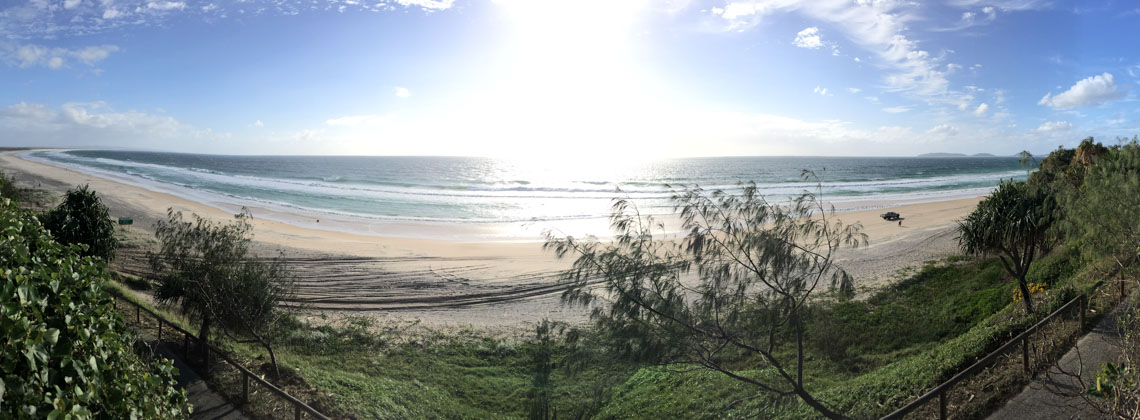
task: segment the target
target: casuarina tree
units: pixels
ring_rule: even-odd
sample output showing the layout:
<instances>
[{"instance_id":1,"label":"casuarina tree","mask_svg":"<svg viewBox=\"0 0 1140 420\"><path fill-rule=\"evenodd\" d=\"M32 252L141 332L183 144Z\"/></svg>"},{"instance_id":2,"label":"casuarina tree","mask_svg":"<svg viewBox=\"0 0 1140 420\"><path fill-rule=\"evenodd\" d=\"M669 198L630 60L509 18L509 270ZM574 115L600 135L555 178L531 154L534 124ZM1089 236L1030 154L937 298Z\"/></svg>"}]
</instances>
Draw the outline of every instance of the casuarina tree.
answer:
<instances>
[{"instance_id":1,"label":"casuarina tree","mask_svg":"<svg viewBox=\"0 0 1140 420\"><path fill-rule=\"evenodd\" d=\"M547 233L546 247L561 257L575 256L573 266L563 274L568 286L563 301L592 306L592 320L598 329L612 338L610 344L616 353L643 362L693 365L709 369L754 387L758 392L799 399L827 418L843 418L839 411L813 396L804 377L805 306L816 292L828 289L849 296L853 289L850 277L835 263L834 253L843 246L855 247L867 243L859 225L846 225L834 218L834 210L823 203L820 187L781 204L765 200L754 184L746 184L737 195L720 190L709 192L694 186L673 192L674 209L685 234L682 240L670 240L663 225L641 212L633 202L625 199L615 201L610 218L615 238L606 244L592 237L581 239Z\"/></svg>"},{"instance_id":2,"label":"casuarina tree","mask_svg":"<svg viewBox=\"0 0 1140 420\"><path fill-rule=\"evenodd\" d=\"M279 307L280 302L293 298L295 277L281 257L266 262L250 254L251 231L250 214L245 210L236 216L232 224L217 223L195 215L193 221L184 220L181 213L169 209L166 220L156 223L155 233L160 243L158 252L148 252L148 259L156 287L153 294L158 302L176 304L183 314L200 324L199 339L201 355L206 356L211 329L218 325L227 336L233 333L252 337L241 341L255 342L267 348L276 373L277 366L276 359L267 335L285 314Z\"/></svg>"}]
</instances>

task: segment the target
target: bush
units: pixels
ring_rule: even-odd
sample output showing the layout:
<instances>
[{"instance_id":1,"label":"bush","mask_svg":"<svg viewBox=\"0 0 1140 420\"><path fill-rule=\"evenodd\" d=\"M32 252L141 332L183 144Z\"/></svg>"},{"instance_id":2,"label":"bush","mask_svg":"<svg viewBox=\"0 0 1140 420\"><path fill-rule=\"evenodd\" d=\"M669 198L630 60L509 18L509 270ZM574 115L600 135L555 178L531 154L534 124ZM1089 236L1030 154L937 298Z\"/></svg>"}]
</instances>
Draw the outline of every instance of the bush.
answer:
<instances>
[{"instance_id":1,"label":"bush","mask_svg":"<svg viewBox=\"0 0 1140 420\"><path fill-rule=\"evenodd\" d=\"M186 396L172 379L176 371L168 360L149 365L132 350L132 342L110 296L102 288L108 277L104 264L92 258L80 256L81 247L62 245L53 240L36 218L22 212L8 199L0 201L0 265L5 281L0 287L0 332L4 348L0 355L0 418L52 417L67 414L80 418L183 418Z\"/></svg>"},{"instance_id":2,"label":"bush","mask_svg":"<svg viewBox=\"0 0 1140 420\"><path fill-rule=\"evenodd\" d=\"M63 201L56 208L42 215L43 225L48 229L58 242L66 245L78 244L87 246L80 253L85 256L94 256L110 262L113 258L118 243L114 235L115 226L110 217L108 209L94 192L85 185L66 193Z\"/></svg>"}]
</instances>

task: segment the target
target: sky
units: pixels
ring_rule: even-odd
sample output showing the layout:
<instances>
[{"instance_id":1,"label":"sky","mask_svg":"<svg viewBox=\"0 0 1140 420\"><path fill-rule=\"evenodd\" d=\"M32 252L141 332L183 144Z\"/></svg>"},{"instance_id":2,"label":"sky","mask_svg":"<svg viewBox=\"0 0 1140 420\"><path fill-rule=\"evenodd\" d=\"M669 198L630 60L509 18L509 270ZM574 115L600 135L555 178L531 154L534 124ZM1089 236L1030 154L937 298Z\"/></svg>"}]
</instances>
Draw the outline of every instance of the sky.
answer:
<instances>
[{"instance_id":1,"label":"sky","mask_svg":"<svg viewBox=\"0 0 1140 420\"><path fill-rule=\"evenodd\" d=\"M0 1L0 146L86 147L226 154L452 155L545 159L556 165L572 159L610 160L698 156L789 155L907 156L930 152L1014 154L1023 150L1041 154L1091 136L1107 143L1140 134L1140 46L1132 32L1140 23L1140 4L1134 1L956 0L907 1L879 0L243 0L235 1L67 0Z\"/></svg>"}]
</instances>

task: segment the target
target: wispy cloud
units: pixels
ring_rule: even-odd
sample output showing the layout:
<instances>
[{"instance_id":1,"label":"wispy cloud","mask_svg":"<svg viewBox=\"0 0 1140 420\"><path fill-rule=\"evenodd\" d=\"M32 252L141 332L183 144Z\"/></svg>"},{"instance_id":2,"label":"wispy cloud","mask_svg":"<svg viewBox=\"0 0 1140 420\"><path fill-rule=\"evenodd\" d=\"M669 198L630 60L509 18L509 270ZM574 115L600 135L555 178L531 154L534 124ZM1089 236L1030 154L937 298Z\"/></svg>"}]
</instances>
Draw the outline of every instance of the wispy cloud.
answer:
<instances>
[{"instance_id":1,"label":"wispy cloud","mask_svg":"<svg viewBox=\"0 0 1140 420\"><path fill-rule=\"evenodd\" d=\"M70 62L77 62L92 67L109 57L113 53L119 51L119 47L112 45L91 46L77 49L73 49L57 47L51 47L35 44L16 44L0 41L0 59L9 65L23 68L40 67L45 67L53 69L59 69L67 67Z\"/></svg>"},{"instance_id":2,"label":"wispy cloud","mask_svg":"<svg viewBox=\"0 0 1140 420\"><path fill-rule=\"evenodd\" d=\"M410 90L404 87L396 87L392 90L394 90L394 94L396 97L403 98L407 98L411 96L411 94Z\"/></svg>"},{"instance_id":3,"label":"wispy cloud","mask_svg":"<svg viewBox=\"0 0 1140 420\"><path fill-rule=\"evenodd\" d=\"M908 3L883 1L815 0L778 0L772 1L740 0L730 2L719 15L727 24L727 29L738 30L756 25L765 17L780 12L797 12L817 20L830 23L845 33L848 38L869 52L890 69L884 78L887 90L927 97L943 96L951 94L942 55L936 56L920 48L919 43L907 36L907 22L918 18L913 12L914 6Z\"/></svg>"},{"instance_id":4,"label":"wispy cloud","mask_svg":"<svg viewBox=\"0 0 1140 420\"><path fill-rule=\"evenodd\" d=\"M1067 121L1047 121L1037 128L1037 131L1042 132L1047 132L1068 131L1073 127L1072 124Z\"/></svg>"},{"instance_id":5,"label":"wispy cloud","mask_svg":"<svg viewBox=\"0 0 1140 420\"><path fill-rule=\"evenodd\" d=\"M941 124L931 128L931 129L927 131L928 134L944 136L954 136L958 134L959 130L957 127L947 124Z\"/></svg>"},{"instance_id":6,"label":"wispy cloud","mask_svg":"<svg viewBox=\"0 0 1140 420\"><path fill-rule=\"evenodd\" d=\"M897 106L893 107L883 108L883 111L890 113L904 113L910 111L910 108L903 106Z\"/></svg>"},{"instance_id":7,"label":"wispy cloud","mask_svg":"<svg viewBox=\"0 0 1140 420\"><path fill-rule=\"evenodd\" d=\"M72 102L56 107L41 104L20 102L0 109L0 137L18 139L22 141L44 146L75 147L112 144L124 147L135 147L177 149L183 144L197 144L188 140L216 139L219 135L209 130L200 130L180 122L173 117L134 111L117 112L104 102Z\"/></svg>"},{"instance_id":8,"label":"wispy cloud","mask_svg":"<svg viewBox=\"0 0 1140 420\"><path fill-rule=\"evenodd\" d=\"M244 0L240 1L194 0L173 1L165 0L68 0L58 1L35 0L26 2L0 2L0 38L24 40L36 40L97 33L129 26L151 26L167 24L175 17L194 17L211 21L249 15L296 15L309 12L344 11L376 12L415 9L432 12L450 9L454 4L454 0L411 0L377 1L338 0L322 1L296 0Z\"/></svg>"}]
</instances>

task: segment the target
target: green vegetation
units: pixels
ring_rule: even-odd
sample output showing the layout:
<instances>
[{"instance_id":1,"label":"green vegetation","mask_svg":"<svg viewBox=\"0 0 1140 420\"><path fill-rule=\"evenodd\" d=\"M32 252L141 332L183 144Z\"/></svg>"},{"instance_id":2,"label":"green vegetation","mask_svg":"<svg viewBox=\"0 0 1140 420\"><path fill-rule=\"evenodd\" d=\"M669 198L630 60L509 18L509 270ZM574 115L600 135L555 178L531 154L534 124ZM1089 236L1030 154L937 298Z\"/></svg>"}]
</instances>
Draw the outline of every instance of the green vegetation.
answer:
<instances>
[{"instance_id":1,"label":"green vegetation","mask_svg":"<svg viewBox=\"0 0 1140 420\"><path fill-rule=\"evenodd\" d=\"M585 240L549 235L545 246L560 257L573 256L574 264L563 276L569 288L562 296L565 303L591 306L599 296L593 289L598 282L608 298L592 307L591 320L607 348L633 362L683 364L715 371L767 394L797 398L828 419L844 417L814 397L805 385L804 313L814 290L827 288L849 296L853 290L850 277L834 263L832 256L840 247L856 247L868 241L858 225L846 226L834 219L834 210L828 211L820 193L805 192L787 205L773 204L758 193L755 184L748 184L738 196L719 191L706 192L697 187L674 191L672 199L687 235L681 242L665 241L653 234L658 225L651 216L643 216L629 200L616 200L610 218L615 240L605 245L590 237ZM697 285L683 284L685 276L695 271Z\"/></svg>"},{"instance_id":2,"label":"green vegetation","mask_svg":"<svg viewBox=\"0 0 1140 420\"><path fill-rule=\"evenodd\" d=\"M111 298L102 287L109 279L104 264L90 257L82 257L83 247L62 245L54 240L34 216L18 209L14 202L6 197L0 200L0 266L5 281L0 286L0 331L3 349L0 353L0 418L185 418L186 396L173 380L174 369L168 360L152 360L144 353L137 353Z\"/></svg>"},{"instance_id":3,"label":"green vegetation","mask_svg":"<svg viewBox=\"0 0 1140 420\"><path fill-rule=\"evenodd\" d=\"M43 224L60 243L82 245L81 255L92 256L108 261L114 258L117 242L115 235L115 224L111 219L107 208L101 201L96 193L85 185L66 192L62 202L54 209L45 213L40 217Z\"/></svg>"},{"instance_id":4,"label":"green vegetation","mask_svg":"<svg viewBox=\"0 0 1140 420\"><path fill-rule=\"evenodd\" d=\"M978 204L977 208L958 224L959 243L963 251L970 254L992 253L997 255L1006 271L1017 280L1027 312L1033 313L1033 305L1027 277L1034 259L1047 252L1054 215L1054 198L1045 188L1037 184L1022 182L1003 181L991 195Z\"/></svg>"},{"instance_id":5,"label":"green vegetation","mask_svg":"<svg viewBox=\"0 0 1140 420\"><path fill-rule=\"evenodd\" d=\"M212 324L217 324L228 337L232 332L250 337L250 341L260 345L269 353L275 376L279 376L277 360L269 334L287 314L278 305L283 301L291 298L294 291L294 276L281 258L266 262L258 259L249 252L251 226L248 221L250 214L243 209L232 224L215 223L195 215L193 222L182 220L182 213L168 210L168 219L156 224L155 234L160 242L159 252L147 252L155 286L154 295L156 301L165 304L176 304L184 316L199 322L199 339L201 355L207 357Z\"/></svg>"}]
</instances>

